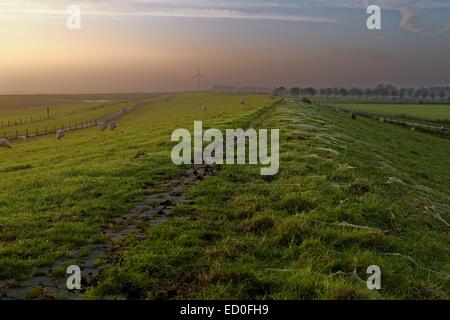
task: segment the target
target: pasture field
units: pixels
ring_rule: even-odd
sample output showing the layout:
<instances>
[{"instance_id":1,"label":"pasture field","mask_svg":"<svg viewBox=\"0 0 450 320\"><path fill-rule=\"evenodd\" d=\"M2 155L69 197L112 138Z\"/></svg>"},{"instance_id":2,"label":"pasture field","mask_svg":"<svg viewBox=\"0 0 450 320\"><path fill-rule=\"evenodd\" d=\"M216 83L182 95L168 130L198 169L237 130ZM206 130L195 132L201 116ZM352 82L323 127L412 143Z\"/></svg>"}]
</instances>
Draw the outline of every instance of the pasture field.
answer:
<instances>
[{"instance_id":1,"label":"pasture field","mask_svg":"<svg viewBox=\"0 0 450 320\"><path fill-rule=\"evenodd\" d=\"M202 93L179 93L169 100L140 106L136 111L119 120L117 131L103 133L94 128L72 132L59 141L49 136L15 144L12 150L0 149L0 291L7 297L9 288L32 276L40 266L51 266L60 258L69 256L68 264L76 263L89 252L80 251L73 257L74 249L106 241L102 230L116 218L124 215L157 189L178 177L187 167L173 165L170 159L172 131L178 128L192 129L194 120L204 120L204 126L222 129L245 127L252 123L257 128L280 128L280 172L275 176L260 177L259 166L229 165L214 169L215 173L184 192L188 200L175 208L166 221L157 225L150 222L142 227L143 237L132 234L118 241L106 267L86 290L83 297L93 299L180 299L184 298L231 299L450 299L450 255L449 227L450 215L450 141L363 118L352 121L347 113L332 113L329 108L286 101L275 101L266 96L246 95L247 105L239 105L241 95ZM369 265L379 265L382 272L382 290L368 290L365 281ZM30 290L28 298L42 298L43 289L38 285ZM61 276L61 270L54 270L54 277Z\"/></svg>"},{"instance_id":2,"label":"pasture field","mask_svg":"<svg viewBox=\"0 0 450 320\"><path fill-rule=\"evenodd\" d=\"M37 132L53 131L59 128L73 126L101 118L119 111L125 108L133 107L137 101L146 101L158 99L166 96L162 94L132 94L123 96L111 95L84 95L74 96L70 95L54 96L23 96L22 102L19 96L0 96L0 137L8 137L25 136L26 132L30 134ZM49 113L46 112L49 107Z\"/></svg>"},{"instance_id":3,"label":"pasture field","mask_svg":"<svg viewBox=\"0 0 450 320\"><path fill-rule=\"evenodd\" d=\"M430 105L424 104L361 104L355 103L343 104L337 103L337 105L347 109L351 109L356 111L360 111L378 114L395 116L403 118L407 118L431 121L445 123L450 123L450 104L446 105L438 105L434 104Z\"/></svg>"},{"instance_id":4,"label":"pasture field","mask_svg":"<svg viewBox=\"0 0 450 320\"><path fill-rule=\"evenodd\" d=\"M43 132L47 129L49 131L55 129L72 126L101 118L114 113L134 106L134 102L121 102L104 105L92 105L82 108L78 105L68 105L57 107L57 115L48 119L43 118L33 121L26 121L26 123L9 126L0 127L0 136L7 137L25 136L26 132L30 134L37 132ZM6 119L3 123L7 123Z\"/></svg>"},{"instance_id":5,"label":"pasture field","mask_svg":"<svg viewBox=\"0 0 450 320\"><path fill-rule=\"evenodd\" d=\"M146 186L155 185L179 173L181 168L174 166L170 159L170 135L175 128L182 127L191 128L195 119L204 119L205 125L223 126L224 124L250 114L269 101L265 96L247 96L248 105L244 108L239 106L240 96L185 93L171 99L140 106L137 110L118 121L119 128L113 132L100 132L96 127L72 132L59 142L52 136L38 138L28 141L14 143L12 150L0 149L0 190L0 279L27 279L37 266L50 265L70 249L94 241L101 241L100 226L119 214L131 208L133 203L147 194ZM203 111L202 105L207 105L207 111Z\"/></svg>"},{"instance_id":6,"label":"pasture field","mask_svg":"<svg viewBox=\"0 0 450 320\"><path fill-rule=\"evenodd\" d=\"M51 108L67 105L100 104L115 101L138 100L144 100L153 98L160 94L154 93L133 93L129 94L78 94L74 95L70 94L60 95L0 95L0 111L4 117L13 116L20 114L24 116L32 116L35 111L38 117L47 106Z\"/></svg>"}]
</instances>

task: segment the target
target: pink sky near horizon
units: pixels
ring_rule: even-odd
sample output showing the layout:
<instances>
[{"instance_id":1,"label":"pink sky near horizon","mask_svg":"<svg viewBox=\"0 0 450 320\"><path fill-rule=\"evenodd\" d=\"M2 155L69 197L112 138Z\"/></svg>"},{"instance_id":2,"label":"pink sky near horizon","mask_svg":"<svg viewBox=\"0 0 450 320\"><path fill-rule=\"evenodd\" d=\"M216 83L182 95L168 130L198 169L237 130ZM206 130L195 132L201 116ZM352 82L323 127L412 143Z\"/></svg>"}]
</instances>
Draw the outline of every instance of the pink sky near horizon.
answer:
<instances>
[{"instance_id":1,"label":"pink sky near horizon","mask_svg":"<svg viewBox=\"0 0 450 320\"><path fill-rule=\"evenodd\" d=\"M388 82L403 86L434 85L450 85L450 41L441 34L427 34L399 28L400 12L393 10L386 14L385 31L371 32L365 29L365 12L359 13L358 9L329 9L325 11L310 11L292 21L292 17L278 13L240 17L170 17L160 16L100 17L82 16L82 30L69 32L66 27L66 17L62 14L4 13L0 12L0 93L47 93L165 91L195 89L195 83L192 79L198 64L207 78L204 83L204 90L213 84L265 86L291 85L325 87L330 86L371 86L381 82ZM65 8L59 4L55 9Z\"/></svg>"}]
</instances>

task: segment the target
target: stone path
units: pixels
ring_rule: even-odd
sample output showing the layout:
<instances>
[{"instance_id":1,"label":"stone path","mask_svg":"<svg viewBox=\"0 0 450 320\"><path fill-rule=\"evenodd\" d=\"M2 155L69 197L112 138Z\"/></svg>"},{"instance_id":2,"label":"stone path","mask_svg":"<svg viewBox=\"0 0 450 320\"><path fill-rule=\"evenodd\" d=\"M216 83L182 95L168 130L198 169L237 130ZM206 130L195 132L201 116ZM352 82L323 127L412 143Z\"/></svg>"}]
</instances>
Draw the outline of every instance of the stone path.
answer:
<instances>
[{"instance_id":1,"label":"stone path","mask_svg":"<svg viewBox=\"0 0 450 320\"><path fill-rule=\"evenodd\" d=\"M170 216L174 208L183 203L190 202L186 197L186 191L207 177L214 174L213 167L202 165L184 170L181 175L174 179L169 181L161 186L129 212L115 219L109 224L101 229L106 241L100 244L90 244L70 251L67 256L57 261L52 267L39 267L31 278L23 282L6 281L0 283L0 299L81 299L85 288L94 285L99 274L104 269L117 263L121 256L122 248L120 241L133 234L138 238L145 238L149 227L154 227L166 221ZM69 291L66 284L66 280L69 275L65 274L66 267L71 264L78 265L82 272L82 290ZM55 270L60 271L55 274Z\"/></svg>"}]
</instances>

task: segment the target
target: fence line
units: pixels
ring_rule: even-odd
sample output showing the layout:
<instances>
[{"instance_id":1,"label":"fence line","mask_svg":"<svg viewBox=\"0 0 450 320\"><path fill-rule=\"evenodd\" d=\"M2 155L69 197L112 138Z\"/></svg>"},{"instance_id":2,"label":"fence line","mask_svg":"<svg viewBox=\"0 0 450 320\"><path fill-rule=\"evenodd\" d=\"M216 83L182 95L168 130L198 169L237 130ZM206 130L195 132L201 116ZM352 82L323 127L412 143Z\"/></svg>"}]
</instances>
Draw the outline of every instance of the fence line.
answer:
<instances>
[{"instance_id":1,"label":"fence line","mask_svg":"<svg viewBox=\"0 0 450 320\"><path fill-rule=\"evenodd\" d=\"M125 108L121 110L116 112L94 120L88 120L83 122L79 122L74 124L70 124L66 127L63 125L50 127L52 128L45 127L43 131L39 131L38 129L32 131L28 129L26 129L24 134L20 134L16 130L16 134L12 136L8 136L4 132L3 137L11 141L14 140L23 140L36 137L54 134L59 130L66 132L87 128L96 126L102 122L109 122L120 118L136 109L136 106L132 108Z\"/></svg>"},{"instance_id":2,"label":"fence line","mask_svg":"<svg viewBox=\"0 0 450 320\"><path fill-rule=\"evenodd\" d=\"M435 124L432 124L424 122L420 123L421 122L415 122L408 120L390 117L385 115L366 112L351 110L344 108L339 109L343 111L348 113L352 112L359 116L365 117L371 119L394 124L401 126L417 129L422 131L434 133L438 133L447 137L450 137L450 129L444 126L439 126Z\"/></svg>"},{"instance_id":3,"label":"fence line","mask_svg":"<svg viewBox=\"0 0 450 320\"><path fill-rule=\"evenodd\" d=\"M79 114L85 113L90 111L95 110L101 109L105 107L115 105L114 104L105 104L88 107L80 108L71 111L63 112L50 112L49 107L46 114L43 114L31 116L24 116L20 118L5 120L0 120L0 128L9 128L22 125L35 123L47 120L53 120Z\"/></svg>"}]
</instances>

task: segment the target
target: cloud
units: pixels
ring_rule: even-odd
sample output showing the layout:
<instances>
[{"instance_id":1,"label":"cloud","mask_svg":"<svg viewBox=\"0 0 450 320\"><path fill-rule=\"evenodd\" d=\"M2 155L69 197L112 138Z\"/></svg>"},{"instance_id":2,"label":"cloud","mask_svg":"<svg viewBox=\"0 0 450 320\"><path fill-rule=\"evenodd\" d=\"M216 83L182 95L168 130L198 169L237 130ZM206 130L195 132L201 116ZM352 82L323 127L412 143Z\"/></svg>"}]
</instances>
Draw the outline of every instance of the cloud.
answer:
<instances>
[{"instance_id":1,"label":"cloud","mask_svg":"<svg viewBox=\"0 0 450 320\"><path fill-rule=\"evenodd\" d=\"M417 22L419 15L417 10L429 8L450 8L450 0L342 0L338 1L332 0L78 0L77 3L83 8L83 15L90 17L107 17L112 18L145 17L188 18L251 20L264 20L296 22L335 23L339 20L328 9L329 16L318 13L317 8L337 8L360 9L365 8L370 4L379 4L383 10L400 10L401 18L400 24L401 28L418 33L421 29ZM6 18L15 14L30 14L52 16L65 14L66 6L75 2L67 0L22 0L18 2L12 2L8 0L0 0L0 17ZM303 10L305 8L316 8L312 12Z\"/></svg>"},{"instance_id":2,"label":"cloud","mask_svg":"<svg viewBox=\"0 0 450 320\"><path fill-rule=\"evenodd\" d=\"M2 5L19 6L26 6L30 5L43 6L64 6L70 4L79 4L82 6L103 6L129 8L152 8L164 6L168 8L189 9L187 8L231 9L260 8L269 9L286 8L325 7L362 8L366 8L371 4L379 5L383 9L399 9L403 7L426 8L450 8L450 1L446 0L338 0L340 1L332 0L79 0L75 1L67 0L22 0L18 1L4 0L0 0L0 11Z\"/></svg>"},{"instance_id":3,"label":"cloud","mask_svg":"<svg viewBox=\"0 0 450 320\"><path fill-rule=\"evenodd\" d=\"M446 25L445 23L439 31L441 33L450 34L450 23L447 23Z\"/></svg>"},{"instance_id":4,"label":"cloud","mask_svg":"<svg viewBox=\"0 0 450 320\"><path fill-rule=\"evenodd\" d=\"M418 26L417 21L420 16L417 10L410 8L404 7L400 9L401 18L400 25L401 28L414 32L420 32L421 28Z\"/></svg>"},{"instance_id":5,"label":"cloud","mask_svg":"<svg viewBox=\"0 0 450 320\"><path fill-rule=\"evenodd\" d=\"M331 23L335 23L339 21L331 18L325 17L295 15L266 13L247 13L239 10L221 9L177 9L167 8L163 9L136 11L132 10L128 11L84 11L85 15L101 17L157 17L180 18L194 18L217 19L230 19L253 20L272 20L281 21L304 22Z\"/></svg>"},{"instance_id":6,"label":"cloud","mask_svg":"<svg viewBox=\"0 0 450 320\"><path fill-rule=\"evenodd\" d=\"M250 11L229 8L201 7L207 4L203 1L187 1L184 3L172 0L166 1L162 7L163 2L158 0L142 0L140 1L119 2L111 1L108 4L101 1L95 3L91 1L80 2L83 15L89 17L106 17L115 18L138 17L156 17L181 18L227 19L254 20L264 20L298 22L333 23L338 23L336 19L328 17L303 15L292 13L279 12L268 10L260 12ZM55 2L51 1L38 5L35 1L31 0L26 1L19 5L14 5L8 4L0 0L0 12L4 14L13 14L44 15L48 16L63 15L66 13L66 4L59 3L58 6ZM196 6L190 7L186 4L194 5Z\"/></svg>"}]
</instances>

